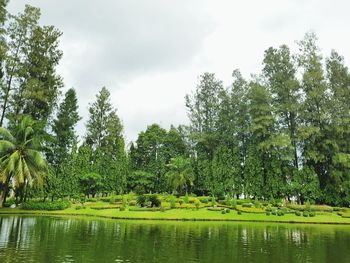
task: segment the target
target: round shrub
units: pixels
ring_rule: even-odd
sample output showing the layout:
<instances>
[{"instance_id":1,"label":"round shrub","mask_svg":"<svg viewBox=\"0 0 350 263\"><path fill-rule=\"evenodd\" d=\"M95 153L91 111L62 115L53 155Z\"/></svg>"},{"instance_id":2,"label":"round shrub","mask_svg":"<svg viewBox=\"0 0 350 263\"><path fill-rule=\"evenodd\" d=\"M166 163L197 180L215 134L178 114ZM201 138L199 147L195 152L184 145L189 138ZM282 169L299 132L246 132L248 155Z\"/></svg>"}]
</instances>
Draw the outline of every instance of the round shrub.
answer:
<instances>
[{"instance_id":1,"label":"round shrub","mask_svg":"<svg viewBox=\"0 0 350 263\"><path fill-rule=\"evenodd\" d=\"M226 209L226 212L227 214L231 212L230 209Z\"/></svg>"},{"instance_id":2,"label":"round shrub","mask_svg":"<svg viewBox=\"0 0 350 263\"><path fill-rule=\"evenodd\" d=\"M314 212L310 212L309 215L311 217L315 217L316 215L316 213Z\"/></svg>"},{"instance_id":3,"label":"round shrub","mask_svg":"<svg viewBox=\"0 0 350 263\"><path fill-rule=\"evenodd\" d=\"M304 211L303 214L304 217L309 217L309 212L308 211Z\"/></svg>"},{"instance_id":4,"label":"round shrub","mask_svg":"<svg viewBox=\"0 0 350 263\"><path fill-rule=\"evenodd\" d=\"M296 211L295 214L297 216L301 216L301 212L300 211Z\"/></svg>"},{"instance_id":5,"label":"round shrub","mask_svg":"<svg viewBox=\"0 0 350 263\"><path fill-rule=\"evenodd\" d=\"M141 206L142 207L144 207L147 200L147 197L144 195L138 195L136 200L137 204Z\"/></svg>"},{"instance_id":6,"label":"round shrub","mask_svg":"<svg viewBox=\"0 0 350 263\"><path fill-rule=\"evenodd\" d=\"M266 214L268 216L272 215L271 214L271 212L267 211Z\"/></svg>"},{"instance_id":7,"label":"round shrub","mask_svg":"<svg viewBox=\"0 0 350 263\"><path fill-rule=\"evenodd\" d=\"M274 210L270 213L273 215L277 215L277 210Z\"/></svg>"},{"instance_id":8,"label":"round shrub","mask_svg":"<svg viewBox=\"0 0 350 263\"><path fill-rule=\"evenodd\" d=\"M226 214L226 212L227 211L223 210L222 209L221 214Z\"/></svg>"},{"instance_id":9,"label":"round shrub","mask_svg":"<svg viewBox=\"0 0 350 263\"><path fill-rule=\"evenodd\" d=\"M243 213L241 211L237 211L237 215L241 215Z\"/></svg>"}]
</instances>

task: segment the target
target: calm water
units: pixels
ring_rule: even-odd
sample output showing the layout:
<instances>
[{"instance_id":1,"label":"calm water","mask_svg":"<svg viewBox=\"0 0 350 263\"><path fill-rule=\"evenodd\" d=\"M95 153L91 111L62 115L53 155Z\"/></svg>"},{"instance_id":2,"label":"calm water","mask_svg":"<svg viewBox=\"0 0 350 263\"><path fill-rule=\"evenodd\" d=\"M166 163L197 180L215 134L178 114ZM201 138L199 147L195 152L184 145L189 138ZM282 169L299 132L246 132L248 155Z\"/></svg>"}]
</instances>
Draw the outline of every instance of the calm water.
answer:
<instances>
[{"instance_id":1,"label":"calm water","mask_svg":"<svg viewBox=\"0 0 350 263\"><path fill-rule=\"evenodd\" d=\"M321 226L238 223L170 222L146 221L115 221L111 220L34 217L6 216L0 218L0 263L15 262L142 262L164 262L169 263L202 262L257 262L261 263L268 262L330 262L335 263L350 262L350 227L344 226Z\"/></svg>"}]
</instances>

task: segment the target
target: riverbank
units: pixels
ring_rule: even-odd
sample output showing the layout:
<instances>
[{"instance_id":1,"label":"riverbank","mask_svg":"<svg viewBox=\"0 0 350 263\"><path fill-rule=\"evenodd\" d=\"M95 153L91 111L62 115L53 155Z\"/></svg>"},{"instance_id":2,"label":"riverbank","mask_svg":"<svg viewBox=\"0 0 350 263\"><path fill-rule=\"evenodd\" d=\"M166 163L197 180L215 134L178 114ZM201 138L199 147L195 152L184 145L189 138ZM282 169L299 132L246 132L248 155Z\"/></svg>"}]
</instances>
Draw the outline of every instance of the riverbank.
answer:
<instances>
[{"instance_id":1,"label":"riverbank","mask_svg":"<svg viewBox=\"0 0 350 263\"><path fill-rule=\"evenodd\" d=\"M294 214L287 214L283 216L261 214L245 213L238 215L234 210L231 213L223 214L217 211L210 211L206 209L193 210L187 209L174 209L163 212L159 211L121 211L118 209L107 209L97 210L89 208L77 210L73 207L64 210L54 211L42 211L5 208L0 209L0 215L29 215L48 216L52 215L57 216L78 216L97 217L113 219L147 220L192 221L226 221L249 222L291 223L308 224L339 224L350 225L350 218L344 218L334 213L322 213L318 214L314 217L309 217L297 216Z\"/></svg>"}]
</instances>

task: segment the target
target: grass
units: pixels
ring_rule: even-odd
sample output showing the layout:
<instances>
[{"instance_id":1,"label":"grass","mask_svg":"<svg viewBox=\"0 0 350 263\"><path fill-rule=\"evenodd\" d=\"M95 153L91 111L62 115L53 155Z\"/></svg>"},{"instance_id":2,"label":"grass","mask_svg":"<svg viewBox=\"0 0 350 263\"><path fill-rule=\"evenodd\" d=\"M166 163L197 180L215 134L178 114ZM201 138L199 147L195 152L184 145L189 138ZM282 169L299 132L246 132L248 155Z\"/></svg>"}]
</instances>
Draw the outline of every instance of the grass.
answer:
<instances>
[{"instance_id":1,"label":"grass","mask_svg":"<svg viewBox=\"0 0 350 263\"><path fill-rule=\"evenodd\" d=\"M11 214L49 215L60 215L83 216L90 216L117 219L133 219L158 220L211 221L233 221L264 222L287 223L299 223L322 224L350 224L350 218L344 218L334 213L321 213L314 217L309 217L297 216L294 214L287 214L283 216L248 213L243 213L239 216L236 211L231 211L231 213L223 214L219 211L210 211L205 208L197 209L199 210L185 209L174 209L163 212L159 211L128 211L130 210L121 211L118 209L104 209L98 210L87 207L88 208L76 210L74 205L72 207L64 210L56 211L36 211L6 208L0 209L0 215Z\"/></svg>"}]
</instances>

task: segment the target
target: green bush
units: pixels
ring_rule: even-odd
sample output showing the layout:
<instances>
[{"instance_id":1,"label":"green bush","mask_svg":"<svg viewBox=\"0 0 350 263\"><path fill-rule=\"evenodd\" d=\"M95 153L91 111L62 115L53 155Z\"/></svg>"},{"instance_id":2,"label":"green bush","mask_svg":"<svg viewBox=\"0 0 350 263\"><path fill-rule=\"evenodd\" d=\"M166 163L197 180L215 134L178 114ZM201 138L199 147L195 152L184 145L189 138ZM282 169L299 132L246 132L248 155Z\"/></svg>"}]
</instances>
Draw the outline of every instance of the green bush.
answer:
<instances>
[{"instance_id":1,"label":"green bush","mask_svg":"<svg viewBox=\"0 0 350 263\"><path fill-rule=\"evenodd\" d=\"M167 211L166 210L166 208L162 206L161 208L160 206L160 211L163 212Z\"/></svg>"},{"instance_id":2,"label":"green bush","mask_svg":"<svg viewBox=\"0 0 350 263\"><path fill-rule=\"evenodd\" d=\"M4 207L10 207L15 204L15 199L13 198L8 198L4 204Z\"/></svg>"},{"instance_id":3,"label":"green bush","mask_svg":"<svg viewBox=\"0 0 350 263\"><path fill-rule=\"evenodd\" d=\"M197 210L200 208L200 202L197 198L194 203L195 206Z\"/></svg>"},{"instance_id":4,"label":"green bush","mask_svg":"<svg viewBox=\"0 0 350 263\"><path fill-rule=\"evenodd\" d=\"M131 206L136 206L137 205L137 201L133 200L129 201L128 205Z\"/></svg>"},{"instance_id":5,"label":"green bush","mask_svg":"<svg viewBox=\"0 0 350 263\"><path fill-rule=\"evenodd\" d=\"M278 210L277 212L277 216L284 216L284 212L282 210Z\"/></svg>"},{"instance_id":6,"label":"green bush","mask_svg":"<svg viewBox=\"0 0 350 263\"><path fill-rule=\"evenodd\" d=\"M241 211L237 211L237 215L241 215L243 213Z\"/></svg>"},{"instance_id":7,"label":"green bush","mask_svg":"<svg viewBox=\"0 0 350 263\"><path fill-rule=\"evenodd\" d=\"M226 214L226 211L224 210L221 211L222 214Z\"/></svg>"},{"instance_id":8,"label":"green bush","mask_svg":"<svg viewBox=\"0 0 350 263\"><path fill-rule=\"evenodd\" d=\"M230 213L232 211L229 209L224 210L226 211L226 214Z\"/></svg>"},{"instance_id":9,"label":"green bush","mask_svg":"<svg viewBox=\"0 0 350 263\"><path fill-rule=\"evenodd\" d=\"M125 211L125 206L122 206L118 209L121 211Z\"/></svg>"},{"instance_id":10,"label":"green bush","mask_svg":"<svg viewBox=\"0 0 350 263\"><path fill-rule=\"evenodd\" d=\"M304 211L303 214L304 217L309 217L309 212L308 211Z\"/></svg>"},{"instance_id":11,"label":"green bush","mask_svg":"<svg viewBox=\"0 0 350 263\"><path fill-rule=\"evenodd\" d=\"M46 202L28 201L22 205L22 208L28 210L45 210L49 211L58 210L62 210L66 209L71 206L70 202L66 201L62 201Z\"/></svg>"},{"instance_id":12,"label":"green bush","mask_svg":"<svg viewBox=\"0 0 350 263\"><path fill-rule=\"evenodd\" d=\"M266 214L268 216L272 215L271 214L271 212L267 211Z\"/></svg>"},{"instance_id":13,"label":"green bush","mask_svg":"<svg viewBox=\"0 0 350 263\"><path fill-rule=\"evenodd\" d=\"M316 213L314 212L310 212L309 215L311 217L315 217L316 215Z\"/></svg>"},{"instance_id":14,"label":"green bush","mask_svg":"<svg viewBox=\"0 0 350 263\"><path fill-rule=\"evenodd\" d=\"M210 202L211 200L211 205L214 206L216 205L216 198L213 196L212 195Z\"/></svg>"},{"instance_id":15,"label":"green bush","mask_svg":"<svg viewBox=\"0 0 350 263\"><path fill-rule=\"evenodd\" d=\"M170 206L171 209L175 209L176 207L176 198L174 196L170 196L169 200Z\"/></svg>"},{"instance_id":16,"label":"green bush","mask_svg":"<svg viewBox=\"0 0 350 263\"><path fill-rule=\"evenodd\" d=\"M136 199L137 204L141 206L142 207L144 207L147 200L147 197L144 195L140 195L138 196L137 197L137 201Z\"/></svg>"},{"instance_id":17,"label":"green bush","mask_svg":"<svg viewBox=\"0 0 350 263\"><path fill-rule=\"evenodd\" d=\"M147 200L151 203L151 207L159 207L161 206L161 202L156 194L152 194L154 195L149 195L147 198Z\"/></svg>"},{"instance_id":18,"label":"green bush","mask_svg":"<svg viewBox=\"0 0 350 263\"><path fill-rule=\"evenodd\" d=\"M209 199L206 197L200 197L199 200L201 203L208 204L209 203Z\"/></svg>"},{"instance_id":19,"label":"green bush","mask_svg":"<svg viewBox=\"0 0 350 263\"><path fill-rule=\"evenodd\" d=\"M179 199L179 201L180 207L184 202L184 200L183 199Z\"/></svg>"},{"instance_id":20,"label":"green bush","mask_svg":"<svg viewBox=\"0 0 350 263\"><path fill-rule=\"evenodd\" d=\"M270 213L273 215L277 215L277 210L274 210Z\"/></svg>"},{"instance_id":21,"label":"green bush","mask_svg":"<svg viewBox=\"0 0 350 263\"><path fill-rule=\"evenodd\" d=\"M299 211L295 211L295 215L297 216L301 216L301 212Z\"/></svg>"},{"instance_id":22,"label":"green bush","mask_svg":"<svg viewBox=\"0 0 350 263\"><path fill-rule=\"evenodd\" d=\"M186 194L184 198L183 199L185 204L189 204L189 197L187 191Z\"/></svg>"},{"instance_id":23,"label":"green bush","mask_svg":"<svg viewBox=\"0 0 350 263\"><path fill-rule=\"evenodd\" d=\"M253 204L251 203L242 203L242 207L246 207L249 208L253 207Z\"/></svg>"}]
</instances>

